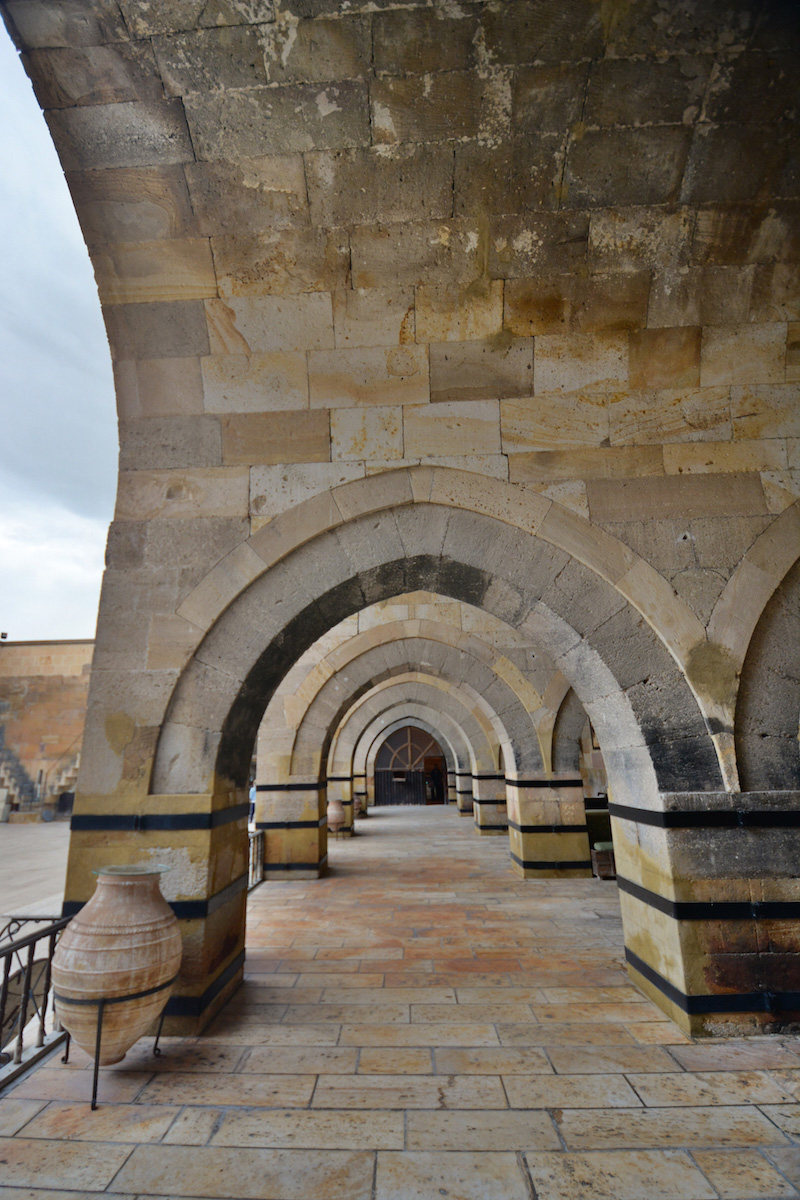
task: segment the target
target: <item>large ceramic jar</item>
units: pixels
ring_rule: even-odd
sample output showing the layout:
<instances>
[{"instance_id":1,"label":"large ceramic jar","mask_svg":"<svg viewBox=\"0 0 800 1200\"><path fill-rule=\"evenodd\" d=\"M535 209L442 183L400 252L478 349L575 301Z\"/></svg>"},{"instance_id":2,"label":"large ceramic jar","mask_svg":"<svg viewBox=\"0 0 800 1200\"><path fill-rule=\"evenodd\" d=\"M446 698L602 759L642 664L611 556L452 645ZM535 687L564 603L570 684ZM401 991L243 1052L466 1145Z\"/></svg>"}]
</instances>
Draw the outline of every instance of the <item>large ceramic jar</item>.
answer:
<instances>
[{"instance_id":1,"label":"large ceramic jar","mask_svg":"<svg viewBox=\"0 0 800 1200\"><path fill-rule=\"evenodd\" d=\"M160 1015L168 999L181 964L182 942L177 920L159 889L159 875L167 868L151 865L135 866L108 866L97 871L97 887L91 899L73 918L62 934L53 959L52 970L56 1016L81 1048L91 1056L95 1056L99 1001L104 999L101 1048L98 1060L102 1066L119 1061Z\"/></svg>"},{"instance_id":2,"label":"large ceramic jar","mask_svg":"<svg viewBox=\"0 0 800 1200\"><path fill-rule=\"evenodd\" d=\"M341 799L334 798L328 801L327 810L327 826L331 833L338 833L343 827L345 823L345 814L343 805Z\"/></svg>"}]
</instances>

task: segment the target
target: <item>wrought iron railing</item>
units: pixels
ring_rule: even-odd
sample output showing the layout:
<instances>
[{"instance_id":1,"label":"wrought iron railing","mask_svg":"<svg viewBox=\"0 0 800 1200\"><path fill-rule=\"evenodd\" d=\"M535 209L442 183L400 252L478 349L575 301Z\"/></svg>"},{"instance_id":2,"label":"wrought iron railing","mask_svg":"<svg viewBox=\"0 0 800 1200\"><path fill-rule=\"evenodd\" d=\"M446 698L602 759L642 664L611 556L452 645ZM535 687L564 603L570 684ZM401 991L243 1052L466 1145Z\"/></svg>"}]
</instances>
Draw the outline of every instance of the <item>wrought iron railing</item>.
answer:
<instances>
[{"instance_id":1,"label":"wrought iron railing","mask_svg":"<svg viewBox=\"0 0 800 1200\"><path fill-rule=\"evenodd\" d=\"M6 922L0 929L0 1075L12 1064L20 1065L30 1056L29 1052L45 1047L62 1036L56 1024L51 1001L51 967L54 951L60 935L70 918L16 916L0 919Z\"/></svg>"},{"instance_id":2,"label":"wrought iron railing","mask_svg":"<svg viewBox=\"0 0 800 1200\"><path fill-rule=\"evenodd\" d=\"M249 831L249 859L248 890L251 890L263 881L264 853L265 849L264 830L258 831Z\"/></svg>"}]
</instances>

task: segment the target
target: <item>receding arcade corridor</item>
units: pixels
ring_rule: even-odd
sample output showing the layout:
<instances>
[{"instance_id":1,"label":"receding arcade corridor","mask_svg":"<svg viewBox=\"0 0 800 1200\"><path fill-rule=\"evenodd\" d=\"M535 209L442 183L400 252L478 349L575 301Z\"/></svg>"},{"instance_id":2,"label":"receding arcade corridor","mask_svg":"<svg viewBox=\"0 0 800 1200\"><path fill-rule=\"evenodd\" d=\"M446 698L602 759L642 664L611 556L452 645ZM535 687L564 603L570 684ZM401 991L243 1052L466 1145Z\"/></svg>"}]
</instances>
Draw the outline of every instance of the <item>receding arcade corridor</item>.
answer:
<instances>
[{"instance_id":1,"label":"receding arcade corridor","mask_svg":"<svg viewBox=\"0 0 800 1200\"><path fill-rule=\"evenodd\" d=\"M202 1037L166 1040L163 1057L154 1060L149 1039L141 1040L119 1066L101 1070L100 1109L90 1113L91 1070L78 1049L67 1067L54 1056L0 1101L2 1195L59 1198L101 1192L115 1196L252 1198L262 1200L495 1200L706 1200L800 1195L800 1039L784 1037L691 1041L628 983L622 964L622 934L615 883L577 879L521 880L510 872L506 838L476 837L472 820L460 819L453 807L372 808L352 839L331 842L331 874L322 880L263 884L251 894L248 911L246 983Z\"/></svg>"}]
</instances>

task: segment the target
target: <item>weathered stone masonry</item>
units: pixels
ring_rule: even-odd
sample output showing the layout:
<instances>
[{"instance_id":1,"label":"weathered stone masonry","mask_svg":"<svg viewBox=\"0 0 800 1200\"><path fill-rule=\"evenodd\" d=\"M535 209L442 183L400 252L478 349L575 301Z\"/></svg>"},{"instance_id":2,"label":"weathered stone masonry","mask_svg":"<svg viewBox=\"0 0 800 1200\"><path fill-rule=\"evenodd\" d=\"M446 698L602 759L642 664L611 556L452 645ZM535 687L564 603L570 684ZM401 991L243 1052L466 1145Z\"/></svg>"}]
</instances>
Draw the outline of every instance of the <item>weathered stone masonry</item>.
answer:
<instances>
[{"instance_id":1,"label":"weathered stone masonry","mask_svg":"<svg viewBox=\"0 0 800 1200\"><path fill-rule=\"evenodd\" d=\"M586 860L572 756L560 749L568 692L591 722L607 773L630 972L640 986L688 1029L773 1028L796 1015L800 918L797 641L799 233L796 98L800 89L796 12L784 2L598 4L593 2L337 3L332 0L8 0L1 6L47 116L93 260L114 362L120 427L120 482L104 583L68 879L70 907L91 894L91 866L113 859L163 858L188 949L174 1016L199 1027L235 988L241 968L247 774L260 722L267 783L302 782L319 868L326 849L321 813L327 774L355 778L369 755L360 743L374 720L435 716L432 688L447 688L457 790L500 808L487 776L503 773L512 850L540 874ZM394 608L388 642L364 640L366 612Z\"/></svg>"}]
</instances>

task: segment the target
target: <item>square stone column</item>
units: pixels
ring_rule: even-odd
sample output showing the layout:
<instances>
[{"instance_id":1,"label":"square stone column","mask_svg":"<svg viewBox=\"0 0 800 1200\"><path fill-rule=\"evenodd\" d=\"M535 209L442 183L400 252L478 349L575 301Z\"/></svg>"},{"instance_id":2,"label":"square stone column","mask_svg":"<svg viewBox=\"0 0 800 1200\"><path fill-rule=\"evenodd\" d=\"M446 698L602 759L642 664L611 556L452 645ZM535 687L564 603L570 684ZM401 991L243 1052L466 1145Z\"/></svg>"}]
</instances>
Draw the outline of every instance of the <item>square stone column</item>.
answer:
<instances>
[{"instance_id":1,"label":"square stone column","mask_svg":"<svg viewBox=\"0 0 800 1200\"><path fill-rule=\"evenodd\" d=\"M509 840L514 871L524 878L540 878L565 876L583 877L592 876L591 861L581 780L552 780L507 778Z\"/></svg>"},{"instance_id":2,"label":"square stone column","mask_svg":"<svg viewBox=\"0 0 800 1200\"><path fill-rule=\"evenodd\" d=\"M293 780L280 783L258 782L256 788L255 826L265 832L264 878L268 880L320 878L325 872L327 860L326 790L316 782Z\"/></svg>"},{"instance_id":3,"label":"square stone column","mask_svg":"<svg viewBox=\"0 0 800 1200\"><path fill-rule=\"evenodd\" d=\"M472 783L473 789L473 808L476 830L481 835L506 835L508 826L505 779L504 775L496 774L473 775Z\"/></svg>"}]
</instances>

